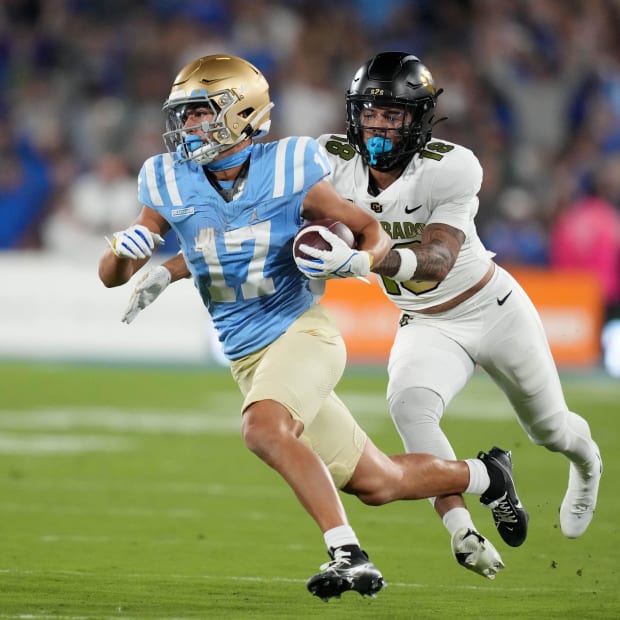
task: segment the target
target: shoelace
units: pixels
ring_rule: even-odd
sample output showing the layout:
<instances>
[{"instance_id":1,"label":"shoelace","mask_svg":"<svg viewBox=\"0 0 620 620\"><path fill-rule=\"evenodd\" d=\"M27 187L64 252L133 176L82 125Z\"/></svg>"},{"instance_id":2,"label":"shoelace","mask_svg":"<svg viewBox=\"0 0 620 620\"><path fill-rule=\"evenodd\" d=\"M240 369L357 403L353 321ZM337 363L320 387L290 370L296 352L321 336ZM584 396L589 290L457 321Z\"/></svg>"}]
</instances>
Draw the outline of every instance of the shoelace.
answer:
<instances>
[{"instance_id":1,"label":"shoelace","mask_svg":"<svg viewBox=\"0 0 620 620\"><path fill-rule=\"evenodd\" d=\"M496 522L511 523L517 523L518 519L516 514L506 495L503 496L503 497L495 501L491 506Z\"/></svg>"},{"instance_id":2,"label":"shoelace","mask_svg":"<svg viewBox=\"0 0 620 620\"><path fill-rule=\"evenodd\" d=\"M334 557L331 561L324 564L320 566L320 570L326 570L330 568L338 569L351 564L350 560L351 556L351 553L340 548L337 548L334 552Z\"/></svg>"}]
</instances>

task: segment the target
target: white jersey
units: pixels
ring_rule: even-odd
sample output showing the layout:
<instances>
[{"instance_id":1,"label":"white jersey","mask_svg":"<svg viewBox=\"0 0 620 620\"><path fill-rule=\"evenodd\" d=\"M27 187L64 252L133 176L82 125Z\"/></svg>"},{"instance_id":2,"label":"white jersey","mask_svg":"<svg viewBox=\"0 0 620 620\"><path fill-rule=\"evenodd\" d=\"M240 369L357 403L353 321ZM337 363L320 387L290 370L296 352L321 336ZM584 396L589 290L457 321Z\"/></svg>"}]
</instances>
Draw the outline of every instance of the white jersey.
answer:
<instances>
[{"instance_id":1,"label":"white jersey","mask_svg":"<svg viewBox=\"0 0 620 620\"><path fill-rule=\"evenodd\" d=\"M326 149L333 171L327 178L340 195L369 210L380 222L393 241L393 247L405 247L420 243L423 229L428 223L443 223L463 231L466 237L453 268L443 282L414 280L406 282L397 282L386 277L379 278L387 296L404 311L414 311L431 307L450 300L479 282L489 269L493 254L486 250L479 239L474 222L478 207L477 195L482 181L482 169L473 151L447 141L433 140L426 145L424 150L415 155L397 180L376 196L368 192L369 172L361 157L350 145L344 135L324 134L317 140Z\"/></svg>"},{"instance_id":2,"label":"white jersey","mask_svg":"<svg viewBox=\"0 0 620 620\"><path fill-rule=\"evenodd\" d=\"M443 282L396 282L387 278L380 278L387 296L403 310L390 353L387 393L391 416L408 452L431 453L446 459L455 459L456 455L439 423L445 409L472 377L477 366L483 368L509 399L521 426L534 443L563 454L571 461L570 479L577 480L576 471L592 472L598 452L586 421L568 409L558 374L539 315L522 287L504 268L496 266L488 282L479 290L454 307L435 313L416 312L451 300L479 282L489 269L493 255L482 246L474 224L482 178L481 166L472 151L452 143L433 139L412 160L399 178L375 197L368 192L368 168L343 135L323 135L318 142L326 149L332 168L331 176L327 177L342 196L369 210L379 219L396 247L420 243L424 227L430 223L447 224L464 232L466 238L453 267ZM569 490L562 506L574 506L583 496L574 491Z\"/></svg>"}]
</instances>

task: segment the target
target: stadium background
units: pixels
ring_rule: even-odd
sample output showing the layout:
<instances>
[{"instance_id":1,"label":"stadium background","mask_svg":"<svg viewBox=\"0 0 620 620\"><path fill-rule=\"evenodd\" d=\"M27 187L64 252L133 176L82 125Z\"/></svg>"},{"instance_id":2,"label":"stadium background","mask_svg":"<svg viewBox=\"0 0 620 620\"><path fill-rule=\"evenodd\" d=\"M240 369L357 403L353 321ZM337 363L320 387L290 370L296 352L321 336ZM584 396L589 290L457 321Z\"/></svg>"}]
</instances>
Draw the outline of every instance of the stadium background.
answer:
<instances>
[{"instance_id":1,"label":"stadium background","mask_svg":"<svg viewBox=\"0 0 620 620\"><path fill-rule=\"evenodd\" d=\"M480 235L504 266L537 270L534 280L522 279L526 289L551 290L538 304L560 365L595 368L603 362L600 337L603 325L614 319L604 341L609 343L609 371L620 375L617 357L620 283L620 10L616 1L407 1L279 2L263 0L168 0L87 2L82 0L9 0L0 7L0 271L5 287L0 345L0 357L104 357L127 356L163 359L182 356L185 341L187 362L213 358L207 317L180 293L167 309L192 320L167 321L169 334L158 346L144 316L130 332L116 324L127 293L106 292L92 280L105 233L124 228L138 210L135 177L144 158L162 150L162 104L174 75L192 57L217 52L237 53L255 63L271 81L274 103L271 139L293 134L313 135L344 130L344 93L355 68L379 50L404 49L417 54L430 68L443 89L438 116L447 116L434 133L472 148L485 168L478 220ZM376 343L359 343L349 320L342 320L353 362L383 361L391 332L386 326L393 316L388 305L364 313L378 326ZM356 313L338 291L335 306L349 318ZM578 269L573 277L554 278L557 272ZM169 237L166 252L174 252L175 242ZM151 312L153 329L162 315Z\"/></svg>"},{"instance_id":2,"label":"stadium background","mask_svg":"<svg viewBox=\"0 0 620 620\"><path fill-rule=\"evenodd\" d=\"M620 618L617 514L620 506L613 481L618 479L620 367L613 345L619 298L620 126L620 4L614 0L325 0L280 2L264 0L6 0L0 4L0 501L0 618L339 618L567 618ZM570 406L588 417L607 462L594 524L582 539L568 542L558 534L557 508L567 480L563 461L527 442L504 397L481 375L451 405L444 424L460 457L496 443L514 451L517 481L533 519L528 544L517 550L500 548L508 569L492 584L464 571L450 558L447 536L425 502L370 509L345 497L351 520L388 577L389 588L375 602L352 598L325 606L305 594L303 580L324 558L320 538L280 481L243 449L237 431L238 395L226 370L221 368L207 317L190 282L179 283L129 326L119 323L131 286L106 291L95 275L104 235L125 227L137 211L136 174L144 158L163 149L161 104L178 69L196 55L230 52L252 60L269 78L275 103L271 137L344 131L344 94L354 69L380 50L408 49L427 63L443 93L436 135L472 148L485 169L478 221L481 235L499 262L515 272L537 304L561 368ZM394 323L394 310L367 284L337 282L326 296L346 333L352 362L339 392L383 449L402 450L385 407L385 358ZM475 517L495 544L501 544L481 508L470 502ZM604 334L608 356L605 367L601 340Z\"/></svg>"}]
</instances>

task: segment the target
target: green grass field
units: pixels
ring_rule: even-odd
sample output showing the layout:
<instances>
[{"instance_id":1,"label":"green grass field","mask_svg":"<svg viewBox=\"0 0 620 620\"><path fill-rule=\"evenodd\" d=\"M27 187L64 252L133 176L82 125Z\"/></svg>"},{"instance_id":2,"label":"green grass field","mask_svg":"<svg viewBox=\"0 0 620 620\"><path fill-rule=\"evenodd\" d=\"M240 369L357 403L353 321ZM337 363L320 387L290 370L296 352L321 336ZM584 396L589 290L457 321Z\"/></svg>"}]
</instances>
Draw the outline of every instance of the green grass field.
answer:
<instances>
[{"instance_id":1,"label":"green grass field","mask_svg":"<svg viewBox=\"0 0 620 620\"><path fill-rule=\"evenodd\" d=\"M566 460L531 444L517 424L502 394L483 375L477 376L452 405L443 423L460 457L473 456L495 444L512 450L519 493L531 516L529 540L519 549L508 548L498 537L489 513L471 496L469 504L479 529L494 542L508 567L492 582L460 568L451 557L449 536L426 501L396 503L383 507L368 507L348 495L344 497L351 521L372 559L382 570L389 586L373 600L350 592L326 604L307 593L304 582L327 559L321 535L284 483L244 447L238 434L240 398L226 369L123 368L13 364L0 364L0 618L57 619L160 618L165 619L326 618L385 619L432 618L620 618L620 496L617 491L620 383L601 376L567 375L565 385L569 406L588 417L606 462L597 512L590 530L579 540L567 540L560 534L557 509L565 490L568 468ZM378 445L388 452L401 452L400 442L387 414L384 398L384 370L349 369L339 391Z\"/></svg>"}]
</instances>

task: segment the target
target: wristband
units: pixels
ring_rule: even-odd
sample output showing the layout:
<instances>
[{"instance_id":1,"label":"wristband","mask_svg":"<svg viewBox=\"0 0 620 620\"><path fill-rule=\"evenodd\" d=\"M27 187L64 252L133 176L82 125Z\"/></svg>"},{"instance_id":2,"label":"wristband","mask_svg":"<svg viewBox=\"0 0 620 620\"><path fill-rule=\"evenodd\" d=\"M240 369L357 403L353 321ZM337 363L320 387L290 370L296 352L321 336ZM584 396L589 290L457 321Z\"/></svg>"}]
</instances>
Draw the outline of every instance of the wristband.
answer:
<instances>
[{"instance_id":1,"label":"wristband","mask_svg":"<svg viewBox=\"0 0 620 620\"><path fill-rule=\"evenodd\" d=\"M408 281L413 279L418 263L416 255L411 249L395 249L394 251L400 255L401 262L397 272L392 276L390 276L390 279L402 282Z\"/></svg>"}]
</instances>

